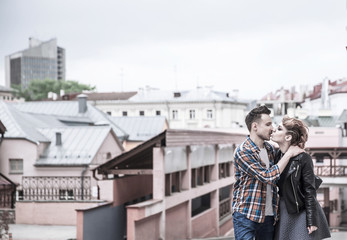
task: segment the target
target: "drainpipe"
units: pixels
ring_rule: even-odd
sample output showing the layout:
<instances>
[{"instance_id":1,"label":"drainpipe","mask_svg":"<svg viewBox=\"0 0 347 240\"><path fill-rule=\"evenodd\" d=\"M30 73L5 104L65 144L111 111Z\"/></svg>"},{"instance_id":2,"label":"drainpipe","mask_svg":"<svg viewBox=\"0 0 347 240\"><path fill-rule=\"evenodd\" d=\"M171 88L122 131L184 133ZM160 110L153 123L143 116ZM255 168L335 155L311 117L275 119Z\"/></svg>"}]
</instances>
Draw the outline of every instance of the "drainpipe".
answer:
<instances>
[{"instance_id":1,"label":"drainpipe","mask_svg":"<svg viewBox=\"0 0 347 240\"><path fill-rule=\"evenodd\" d=\"M86 167L82 170L81 175L81 200L84 200L84 177L86 172L88 168L88 166L84 166Z\"/></svg>"}]
</instances>

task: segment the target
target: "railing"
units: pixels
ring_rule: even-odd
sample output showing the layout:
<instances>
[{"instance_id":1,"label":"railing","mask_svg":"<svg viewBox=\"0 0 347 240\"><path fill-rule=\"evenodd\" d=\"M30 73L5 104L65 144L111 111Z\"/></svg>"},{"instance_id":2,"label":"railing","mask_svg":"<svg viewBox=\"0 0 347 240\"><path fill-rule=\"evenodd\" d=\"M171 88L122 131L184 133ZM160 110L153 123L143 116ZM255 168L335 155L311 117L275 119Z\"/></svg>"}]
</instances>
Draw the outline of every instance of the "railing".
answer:
<instances>
[{"instance_id":1,"label":"railing","mask_svg":"<svg viewBox=\"0 0 347 240\"><path fill-rule=\"evenodd\" d=\"M230 204L230 198L226 198L226 199L221 200L219 206L219 220L221 220L225 218L226 216L230 215L231 211Z\"/></svg>"},{"instance_id":2,"label":"railing","mask_svg":"<svg viewBox=\"0 0 347 240\"><path fill-rule=\"evenodd\" d=\"M91 177L84 177L82 182L82 177L22 177L22 189L19 193L18 200L49 201L76 200L91 200Z\"/></svg>"},{"instance_id":3,"label":"railing","mask_svg":"<svg viewBox=\"0 0 347 240\"><path fill-rule=\"evenodd\" d=\"M340 176L347 176L347 166L315 166L314 169L316 175L321 176L329 176L333 177Z\"/></svg>"}]
</instances>

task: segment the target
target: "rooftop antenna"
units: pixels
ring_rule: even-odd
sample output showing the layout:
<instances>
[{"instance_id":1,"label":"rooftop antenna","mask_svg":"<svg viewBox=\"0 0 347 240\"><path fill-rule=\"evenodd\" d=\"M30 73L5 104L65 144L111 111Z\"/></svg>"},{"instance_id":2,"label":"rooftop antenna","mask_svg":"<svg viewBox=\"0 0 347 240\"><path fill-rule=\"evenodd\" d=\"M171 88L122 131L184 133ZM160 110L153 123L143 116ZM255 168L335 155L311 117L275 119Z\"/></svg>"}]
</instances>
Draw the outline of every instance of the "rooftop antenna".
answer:
<instances>
[{"instance_id":1,"label":"rooftop antenna","mask_svg":"<svg viewBox=\"0 0 347 240\"><path fill-rule=\"evenodd\" d=\"M123 85L124 75L123 68L120 69L121 72L120 73L121 87L121 92L123 92Z\"/></svg>"},{"instance_id":2,"label":"rooftop antenna","mask_svg":"<svg viewBox=\"0 0 347 240\"><path fill-rule=\"evenodd\" d=\"M177 66L175 63L174 68L174 75L175 89L178 90L177 75Z\"/></svg>"},{"instance_id":3,"label":"rooftop antenna","mask_svg":"<svg viewBox=\"0 0 347 240\"><path fill-rule=\"evenodd\" d=\"M200 87L199 84L199 76L196 76L196 85L197 83L196 88L198 89Z\"/></svg>"}]
</instances>

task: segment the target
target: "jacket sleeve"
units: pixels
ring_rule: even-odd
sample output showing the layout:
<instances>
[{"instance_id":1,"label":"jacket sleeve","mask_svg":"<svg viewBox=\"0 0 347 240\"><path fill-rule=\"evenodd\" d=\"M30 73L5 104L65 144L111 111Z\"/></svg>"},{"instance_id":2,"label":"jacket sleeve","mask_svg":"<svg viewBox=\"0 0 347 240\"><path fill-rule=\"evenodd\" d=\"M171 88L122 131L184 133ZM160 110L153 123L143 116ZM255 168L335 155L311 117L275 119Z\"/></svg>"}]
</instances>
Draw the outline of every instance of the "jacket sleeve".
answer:
<instances>
[{"instance_id":1,"label":"jacket sleeve","mask_svg":"<svg viewBox=\"0 0 347 240\"><path fill-rule=\"evenodd\" d=\"M306 154L304 154L304 158L302 160L302 190L303 190L306 212L306 220L307 226L317 226L317 205L315 184L314 169L312 159L310 155Z\"/></svg>"},{"instance_id":2,"label":"jacket sleeve","mask_svg":"<svg viewBox=\"0 0 347 240\"><path fill-rule=\"evenodd\" d=\"M253 152L249 150L242 150L238 149L236 150L234 158L235 162L235 166L239 168L244 173L254 177L258 180L264 183L274 185L280 176L280 172L278 166L279 165L274 165L270 168L266 168L262 166L256 157L255 157Z\"/></svg>"}]
</instances>

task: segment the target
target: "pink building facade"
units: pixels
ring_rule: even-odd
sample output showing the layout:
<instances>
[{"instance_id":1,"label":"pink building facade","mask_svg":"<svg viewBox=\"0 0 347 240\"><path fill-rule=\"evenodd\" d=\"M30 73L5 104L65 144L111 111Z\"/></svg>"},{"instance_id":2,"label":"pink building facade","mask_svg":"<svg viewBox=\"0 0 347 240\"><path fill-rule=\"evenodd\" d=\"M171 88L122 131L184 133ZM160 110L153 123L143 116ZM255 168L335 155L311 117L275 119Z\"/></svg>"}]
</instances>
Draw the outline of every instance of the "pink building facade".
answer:
<instances>
[{"instance_id":1,"label":"pink building facade","mask_svg":"<svg viewBox=\"0 0 347 240\"><path fill-rule=\"evenodd\" d=\"M92 120L88 118L89 114L99 118L94 121L101 119L102 115L97 116L97 109L89 109L90 111L79 112L77 107L81 107L79 102L72 103L46 102L23 103L19 106L0 102L0 119L6 129L1 139L0 164L0 173L16 185L15 202L12 206L15 210L15 222L21 224L76 225L76 219L75 208L91 207L99 203L112 200L112 192L113 186L110 181L97 181L93 176L92 169L120 154L125 150L119 140L112 125L92 126ZM48 109L53 112L48 114L41 113ZM60 114L55 114L54 110L63 110ZM62 114L68 112L71 107L71 115ZM84 121L88 123L83 125Z\"/></svg>"},{"instance_id":2,"label":"pink building facade","mask_svg":"<svg viewBox=\"0 0 347 240\"><path fill-rule=\"evenodd\" d=\"M103 175L103 179L110 179L114 185L114 198L111 206L102 206L98 208L77 210L77 239L92 239L100 233L100 229L105 229L105 224L113 226L120 225L125 226L123 231L103 230L108 232L107 239L120 239L125 236L129 239L184 239L223 236L229 235L232 229L231 204L232 188L234 181L232 160L235 147L244 140L245 134L236 134L216 132L177 130L166 130L161 134L125 153L96 168L97 173ZM103 218L109 216L111 212L118 215L113 217L115 222L98 224L98 215L106 208ZM93 225L93 232L89 229Z\"/></svg>"}]
</instances>

